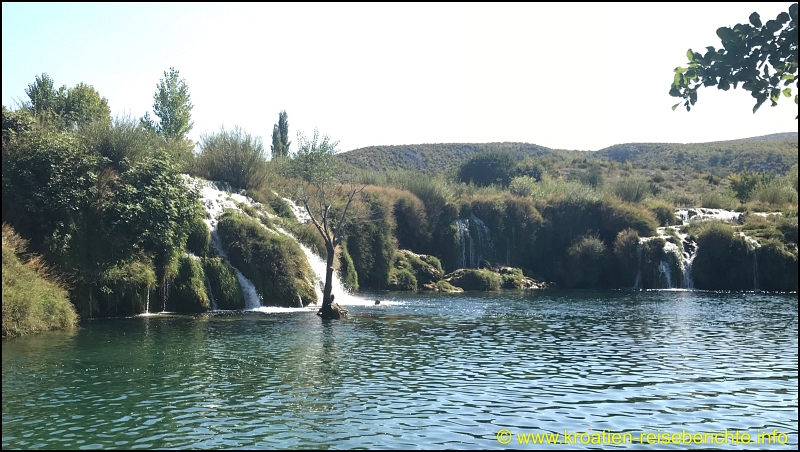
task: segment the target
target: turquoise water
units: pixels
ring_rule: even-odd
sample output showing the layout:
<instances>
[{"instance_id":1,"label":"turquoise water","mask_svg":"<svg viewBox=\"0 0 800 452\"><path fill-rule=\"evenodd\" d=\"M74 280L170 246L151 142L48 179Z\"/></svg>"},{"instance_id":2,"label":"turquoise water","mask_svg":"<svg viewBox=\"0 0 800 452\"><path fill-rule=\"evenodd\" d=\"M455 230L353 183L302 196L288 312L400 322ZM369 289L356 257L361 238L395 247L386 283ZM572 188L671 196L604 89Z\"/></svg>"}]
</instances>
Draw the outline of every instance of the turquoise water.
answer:
<instances>
[{"instance_id":1,"label":"turquoise water","mask_svg":"<svg viewBox=\"0 0 800 452\"><path fill-rule=\"evenodd\" d=\"M323 321L310 310L275 312L221 312L193 317L172 315L85 321L78 330L2 341L2 447L7 448L490 448L531 447L518 442L525 433L568 433L631 433L633 444L583 445L573 436L574 447L647 448L638 442L641 433L735 431L752 435L751 448L791 448L798 443L798 295L732 294L670 291L650 292L535 291L470 295L382 294L382 305L348 305L352 318L345 321ZM782 444L755 444L758 433L777 431L786 435ZM510 445L499 444L497 434L503 428L512 433ZM743 448L730 443L701 447ZM555 450L565 445L544 445Z\"/></svg>"}]
</instances>

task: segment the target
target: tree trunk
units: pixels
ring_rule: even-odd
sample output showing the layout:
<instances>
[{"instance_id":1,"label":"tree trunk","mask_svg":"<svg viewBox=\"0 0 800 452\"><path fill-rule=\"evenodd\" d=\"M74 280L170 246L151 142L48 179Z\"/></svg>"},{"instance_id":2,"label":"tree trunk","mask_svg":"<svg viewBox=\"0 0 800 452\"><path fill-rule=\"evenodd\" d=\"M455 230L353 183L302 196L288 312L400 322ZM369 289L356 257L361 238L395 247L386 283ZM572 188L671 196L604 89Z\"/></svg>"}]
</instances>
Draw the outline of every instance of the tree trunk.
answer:
<instances>
[{"instance_id":1,"label":"tree trunk","mask_svg":"<svg viewBox=\"0 0 800 452\"><path fill-rule=\"evenodd\" d=\"M327 259L326 272L325 283L323 293L323 308L332 304L331 294L332 290L333 265L335 257L335 250L330 242L329 244L326 240Z\"/></svg>"},{"instance_id":2,"label":"tree trunk","mask_svg":"<svg viewBox=\"0 0 800 452\"><path fill-rule=\"evenodd\" d=\"M334 298L332 294L333 265L335 257L335 249L332 244L332 243L326 240L327 257L326 278L323 293L323 302L320 314L323 319L338 319L347 314L346 311L333 302Z\"/></svg>"}]
</instances>

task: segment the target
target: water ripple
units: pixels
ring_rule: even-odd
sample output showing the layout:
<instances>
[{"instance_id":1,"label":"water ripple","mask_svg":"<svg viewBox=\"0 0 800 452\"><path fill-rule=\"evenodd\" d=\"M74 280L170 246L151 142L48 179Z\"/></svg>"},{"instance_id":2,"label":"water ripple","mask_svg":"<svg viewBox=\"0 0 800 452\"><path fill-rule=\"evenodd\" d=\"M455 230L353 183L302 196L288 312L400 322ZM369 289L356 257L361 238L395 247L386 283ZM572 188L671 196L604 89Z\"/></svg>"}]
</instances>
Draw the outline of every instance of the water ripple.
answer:
<instances>
[{"instance_id":1,"label":"water ripple","mask_svg":"<svg viewBox=\"0 0 800 452\"><path fill-rule=\"evenodd\" d=\"M601 431L640 433L662 432L779 431L788 434L787 449L797 445L797 297L756 294L724 294L681 292L608 293L547 291L458 296L398 295L379 306L350 304L351 320L323 322L310 310L223 312L193 317L166 315L86 322L79 331L3 341L3 448L106 449L194 448L501 448L494 435L504 427L515 433L549 433Z\"/></svg>"}]
</instances>

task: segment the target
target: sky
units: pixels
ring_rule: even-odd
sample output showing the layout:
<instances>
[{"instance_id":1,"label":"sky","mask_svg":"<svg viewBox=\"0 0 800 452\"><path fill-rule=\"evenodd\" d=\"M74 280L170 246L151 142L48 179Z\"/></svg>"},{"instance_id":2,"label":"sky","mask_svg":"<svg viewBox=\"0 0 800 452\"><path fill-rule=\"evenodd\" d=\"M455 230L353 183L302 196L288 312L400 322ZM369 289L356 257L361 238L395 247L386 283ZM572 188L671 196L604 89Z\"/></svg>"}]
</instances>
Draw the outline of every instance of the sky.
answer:
<instances>
[{"instance_id":1,"label":"sky","mask_svg":"<svg viewBox=\"0 0 800 452\"><path fill-rule=\"evenodd\" d=\"M298 130L310 138L315 128L338 143L340 152L375 145L445 143L527 142L558 149L598 150L611 145L632 142L707 142L797 131L797 108L792 99L783 97L776 108L766 103L753 115L754 99L744 90L701 89L693 111L670 109L679 100L668 95L675 67L687 65L686 50L704 51L705 46L722 46L715 29L746 21L754 10L765 21L788 9L789 3L511 3L334 4L294 3L198 4L2 3L2 104L12 108L27 100L25 88L44 72L59 86L92 85L108 102L114 116L140 117L151 110L157 83L172 66L187 83L193 104L191 140L235 126L262 138L267 151L280 110L287 110L293 151Z\"/></svg>"}]
</instances>

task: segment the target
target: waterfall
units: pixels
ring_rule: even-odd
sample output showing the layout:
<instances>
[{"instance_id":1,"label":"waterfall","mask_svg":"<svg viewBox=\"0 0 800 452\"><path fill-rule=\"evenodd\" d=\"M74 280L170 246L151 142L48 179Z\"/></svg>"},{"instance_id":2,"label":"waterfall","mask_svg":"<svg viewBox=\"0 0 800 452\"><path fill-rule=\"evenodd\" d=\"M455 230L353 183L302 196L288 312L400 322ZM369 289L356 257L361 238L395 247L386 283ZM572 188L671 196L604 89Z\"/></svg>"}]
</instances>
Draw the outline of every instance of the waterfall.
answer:
<instances>
[{"instance_id":1,"label":"waterfall","mask_svg":"<svg viewBox=\"0 0 800 452\"><path fill-rule=\"evenodd\" d=\"M261 207L258 203L244 196L219 190L215 187L215 183L185 176L187 184L196 186L200 192L200 199L209 217L204 220L211 232L210 243L212 251L227 261L236 272L237 278L244 292L245 304L244 309L249 310L262 308L262 299L256 290L254 284L243 275L236 267L232 265L223 249L217 231L218 218L226 208L239 210L235 202L243 203L256 208ZM280 228L267 230L285 235L291 238L298 244L305 255L316 277L316 281L309 281L315 289L320 304L323 294L327 263L286 231ZM336 302L340 304L363 304L367 302L352 296L342 285L337 273L334 271L332 285L333 292L336 296ZM288 198L281 198L289 205L299 222L304 223L310 219L304 209L298 206Z\"/></svg>"},{"instance_id":2,"label":"waterfall","mask_svg":"<svg viewBox=\"0 0 800 452\"><path fill-rule=\"evenodd\" d=\"M659 264L658 269L662 277L666 287L663 288L667 289L672 289L671 272L669 264L665 261L661 260Z\"/></svg>"},{"instance_id":3,"label":"waterfall","mask_svg":"<svg viewBox=\"0 0 800 452\"><path fill-rule=\"evenodd\" d=\"M146 309L145 313L148 314L149 314L149 310L150 292L150 288L148 285L146 288Z\"/></svg>"},{"instance_id":4,"label":"waterfall","mask_svg":"<svg viewBox=\"0 0 800 452\"><path fill-rule=\"evenodd\" d=\"M213 296L212 290L209 279L208 278L206 274L205 281L207 289L207 290L211 304L211 310L216 310L219 308L218 307Z\"/></svg>"},{"instance_id":5,"label":"waterfall","mask_svg":"<svg viewBox=\"0 0 800 452\"><path fill-rule=\"evenodd\" d=\"M461 251L459 258L459 268L478 268L483 260L494 261L494 248L489 229L484 222L473 214L471 214L469 219L459 219L455 221L459 232L459 239ZM510 261L510 254L507 250L507 260Z\"/></svg>"},{"instance_id":6,"label":"waterfall","mask_svg":"<svg viewBox=\"0 0 800 452\"><path fill-rule=\"evenodd\" d=\"M756 250L753 250L753 262L754 284L754 291L758 292L759 291L758 280L758 270L757 255Z\"/></svg>"},{"instance_id":7,"label":"waterfall","mask_svg":"<svg viewBox=\"0 0 800 452\"><path fill-rule=\"evenodd\" d=\"M456 222L459 232L459 238L461 250L460 258L459 263L459 268L467 268L470 261L467 260L467 242L469 241L471 247L472 242L470 238L469 227L469 220L465 219L457 219ZM470 251L470 260L473 253Z\"/></svg>"},{"instance_id":8,"label":"waterfall","mask_svg":"<svg viewBox=\"0 0 800 452\"><path fill-rule=\"evenodd\" d=\"M477 238L477 254L475 257L474 267L479 267L482 261L486 260L493 261L494 259L494 248L489 229L484 222L473 214L469 215L475 226Z\"/></svg>"}]
</instances>

